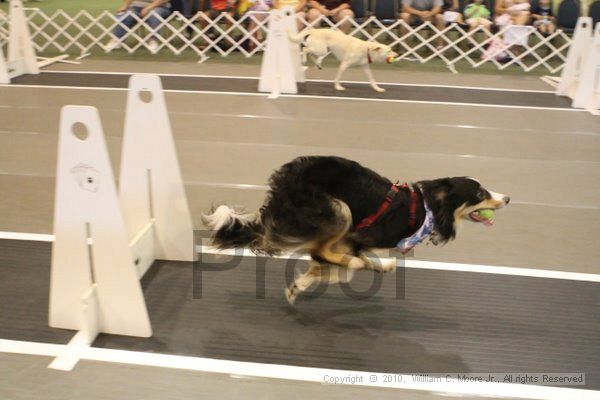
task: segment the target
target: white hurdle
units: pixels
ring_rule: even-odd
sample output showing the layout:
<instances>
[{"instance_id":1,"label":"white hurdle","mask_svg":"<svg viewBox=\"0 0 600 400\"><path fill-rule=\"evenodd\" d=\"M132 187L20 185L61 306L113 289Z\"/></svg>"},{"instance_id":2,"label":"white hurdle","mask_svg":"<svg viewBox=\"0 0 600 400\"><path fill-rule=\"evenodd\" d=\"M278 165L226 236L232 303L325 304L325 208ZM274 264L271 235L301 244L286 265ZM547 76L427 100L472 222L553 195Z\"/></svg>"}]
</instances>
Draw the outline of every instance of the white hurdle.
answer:
<instances>
[{"instance_id":1,"label":"white hurdle","mask_svg":"<svg viewBox=\"0 0 600 400\"><path fill-rule=\"evenodd\" d=\"M583 108L588 110L593 113L597 113L600 108L600 22L595 25L594 35L584 65L581 66L580 81L574 96L572 106L575 108Z\"/></svg>"},{"instance_id":2,"label":"white hurdle","mask_svg":"<svg viewBox=\"0 0 600 400\"><path fill-rule=\"evenodd\" d=\"M28 26L27 20L24 13L21 0L10 0L9 9L9 35L7 67L7 74L10 79L23 74L39 74L39 69Z\"/></svg>"},{"instance_id":3,"label":"white hurdle","mask_svg":"<svg viewBox=\"0 0 600 400\"><path fill-rule=\"evenodd\" d=\"M0 47L0 84L6 84L10 83L10 79L8 73L7 65L5 60L1 46Z\"/></svg>"},{"instance_id":4,"label":"white hurdle","mask_svg":"<svg viewBox=\"0 0 600 400\"><path fill-rule=\"evenodd\" d=\"M37 58L34 48L28 25L28 21L25 15L21 0L10 0L9 11L8 54L6 62L0 48L0 84L9 84L11 79L24 74L39 74L42 67L49 65L55 62L62 62L80 64L77 62L64 60L69 57L66 53L52 58L41 57Z\"/></svg>"},{"instance_id":5,"label":"white hurdle","mask_svg":"<svg viewBox=\"0 0 600 400\"><path fill-rule=\"evenodd\" d=\"M65 106L61 113L55 199L54 236L50 289L49 323L52 327L79 330L77 344L90 345L99 332L144 337L152 336L152 330L139 280L156 258L193 261L196 257L191 219L159 77L148 75L137 75L130 78L120 173L120 193L118 197L97 109L92 107L78 106ZM60 362L53 366L59 369L70 369L74 363Z\"/></svg>"},{"instance_id":6,"label":"white hurdle","mask_svg":"<svg viewBox=\"0 0 600 400\"><path fill-rule=\"evenodd\" d=\"M592 18L588 17L579 17L573 36L573 40L568 52L567 59L556 89L556 94L562 96L566 96L573 98L580 83L581 72L590 48L591 43L592 25Z\"/></svg>"},{"instance_id":7,"label":"white hurdle","mask_svg":"<svg viewBox=\"0 0 600 400\"><path fill-rule=\"evenodd\" d=\"M301 64L300 49L300 44L292 43L289 39L289 34L297 34L296 16L294 10L291 6L286 6L279 9L271 10L266 45L262 61L258 90L261 92L266 92L270 93L269 98L277 98L282 93L294 94L298 92L297 86L297 82L304 82L304 71Z\"/></svg>"}]
</instances>

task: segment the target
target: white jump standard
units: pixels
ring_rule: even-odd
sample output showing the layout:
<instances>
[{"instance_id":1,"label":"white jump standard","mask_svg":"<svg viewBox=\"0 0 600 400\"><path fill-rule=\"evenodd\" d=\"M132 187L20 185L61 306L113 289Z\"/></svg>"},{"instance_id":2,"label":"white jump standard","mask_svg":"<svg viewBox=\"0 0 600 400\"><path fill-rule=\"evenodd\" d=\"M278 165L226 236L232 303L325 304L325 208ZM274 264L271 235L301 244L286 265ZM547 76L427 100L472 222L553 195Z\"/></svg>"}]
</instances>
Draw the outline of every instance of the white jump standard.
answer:
<instances>
[{"instance_id":1,"label":"white jump standard","mask_svg":"<svg viewBox=\"0 0 600 400\"><path fill-rule=\"evenodd\" d=\"M148 337L153 334L139 280L156 258L189 261L193 261L196 256L191 219L159 77L151 75L137 75L130 78L120 170L120 192L118 197L97 109L84 106L65 106L61 112L56 189L49 314L50 327L79 330L78 344L90 345L99 332L115 334Z\"/></svg>"}]
</instances>

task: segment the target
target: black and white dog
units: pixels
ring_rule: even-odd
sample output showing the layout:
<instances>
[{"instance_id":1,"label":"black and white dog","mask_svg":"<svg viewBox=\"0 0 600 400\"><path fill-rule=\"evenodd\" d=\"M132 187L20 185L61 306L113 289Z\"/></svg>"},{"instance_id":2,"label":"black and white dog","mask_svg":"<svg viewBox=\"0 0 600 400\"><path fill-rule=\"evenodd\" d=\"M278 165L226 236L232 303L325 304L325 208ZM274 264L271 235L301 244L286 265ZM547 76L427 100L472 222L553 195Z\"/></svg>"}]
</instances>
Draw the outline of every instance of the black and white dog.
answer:
<instances>
[{"instance_id":1,"label":"black and white dog","mask_svg":"<svg viewBox=\"0 0 600 400\"><path fill-rule=\"evenodd\" d=\"M366 257L363 250L399 247L404 253L428 237L434 245L444 243L455 238L458 221L465 219L492 225L492 219L481 217L480 210L500 209L509 203L509 197L486 190L476 179L464 177L445 178L398 185L354 161L332 156L299 157L284 165L270 176L270 189L264 204L259 213L247 214L237 212L226 206L220 206L210 215L203 215L204 224L214 231L213 245L220 249L247 247L256 252L272 255L287 251L305 250L314 259L308 271L297 278L286 291L287 300L292 304L297 296L315 282L324 280L331 283L351 280L354 270L371 269L382 272L393 270L396 265L382 263ZM343 273L340 268L330 269L330 265L346 267Z\"/></svg>"}]
</instances>

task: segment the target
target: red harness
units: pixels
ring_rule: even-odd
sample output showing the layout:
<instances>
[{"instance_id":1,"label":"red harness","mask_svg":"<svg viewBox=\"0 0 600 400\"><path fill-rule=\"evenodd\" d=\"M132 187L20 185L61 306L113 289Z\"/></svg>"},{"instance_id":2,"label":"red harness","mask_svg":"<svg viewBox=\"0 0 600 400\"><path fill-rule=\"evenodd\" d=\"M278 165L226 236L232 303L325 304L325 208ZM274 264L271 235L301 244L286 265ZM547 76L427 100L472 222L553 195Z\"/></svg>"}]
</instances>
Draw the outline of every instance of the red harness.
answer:
<instances>
[{"instance_id":1,"label":"red harness","mask_svg":"<svg viewBox=\"0 0 600 400\"><path fill-rule=\"evenodd\" d=\"M370 54L370 49L367 48L367 54L368 64L371 64L372 62L372 60Z\"/></svg>"},{"instance_id":2,"label":"red harness","mask_svg":"<svg viewBox=\"0 0 600 400\"><path fill-rule=\"evenodd\" d=\"M392 184L383 202L375 213L365 218L356 226L355 230L358 231L370 226L382 215L383 215L395 198L400 189L401 188L409 191L410 193L411 201L409 207L409 228L412 232L415 228L416 220L416 214L418 199L417 193L406 183L400 186L399 188L397 184Z\"/></svg>"}]
</instances>

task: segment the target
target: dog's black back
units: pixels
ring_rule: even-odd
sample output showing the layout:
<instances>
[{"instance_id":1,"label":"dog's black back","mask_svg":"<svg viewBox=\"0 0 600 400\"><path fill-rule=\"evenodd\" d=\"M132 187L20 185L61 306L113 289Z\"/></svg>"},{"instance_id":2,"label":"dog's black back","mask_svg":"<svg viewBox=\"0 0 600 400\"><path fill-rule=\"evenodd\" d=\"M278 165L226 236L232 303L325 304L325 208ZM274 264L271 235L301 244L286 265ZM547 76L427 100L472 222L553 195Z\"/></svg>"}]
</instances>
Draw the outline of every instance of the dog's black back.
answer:
<instances>
[{"instance_id":1,"label":"dog's black back","mask_svg":"<svg viewBox=\"0 0 600 400\"><path fill-rule=\"evenodd\" d=\"M265 205L261 209L261 219L263 224L270 233L271 240L300 242L326 236L328 227L335 226L338 216L332 204L333 199L341 200L348 206L352 215L353 227L378 210L390 189L393 182L354 161L332 156L298 157L283 166L272 175L269 181L270 189ZM367 247L385 248L394 247L399 240L410 235L408 222L410 197L406 191L400 191L385 214L363 233L350 233L350 238L357 248ZM417 226L421 223L424 217L423 207L417 209Z\"/></svg>"}]
</instances>

